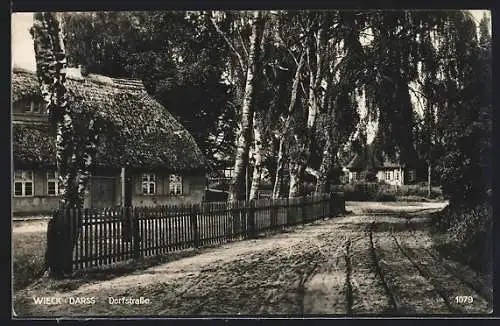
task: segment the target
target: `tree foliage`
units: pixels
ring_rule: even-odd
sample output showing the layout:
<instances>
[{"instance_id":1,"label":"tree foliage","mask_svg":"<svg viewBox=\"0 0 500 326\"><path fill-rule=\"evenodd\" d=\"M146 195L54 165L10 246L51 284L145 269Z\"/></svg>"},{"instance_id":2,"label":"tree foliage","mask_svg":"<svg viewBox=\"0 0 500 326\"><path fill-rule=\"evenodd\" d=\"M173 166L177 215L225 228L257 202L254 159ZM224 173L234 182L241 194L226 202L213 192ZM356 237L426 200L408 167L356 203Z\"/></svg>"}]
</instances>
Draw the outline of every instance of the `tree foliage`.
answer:
<instances>
[{"instance_id":1,"label":"tree foliage","mask_svg":"<svg viewBox=\"0 0 500 326\"><path fill-rule=\"evenodd\" d=\"M220 78L225 68L227 47L224 42L220 40L205 16L183 12L146 12L120 12L66 13L64 17L69 63L74 66L81 65L90 73L101 74L113 77L125 77L142 79L149 93L153 95L191 132L205 155L215 167L220 160L215 154L224 152L223 157L229 155L233 148L236 113L232 103L234 89Z\"/></svg>"},{"instance_id":2,"label":"tree foliage","mask_svg":"<svg viewBox=\"0 0 500 326\"><path fill-rule=\"evenodd\" d=\"M276 181L277 172L298 163L296 174L301 174L306 167L320 170L318 183L322 182L331 167L346 162L353 153L366 151L367 120L377 121L378 126L372 147L376 155L422 166L431 166L434 180L442 185L444 193L455 200L481 199L488 187L491 144L491 37L486 16L480 23L478 36L476 25L468 12L456 10L432 11L379 11L271 11L267 13L260 49L262 63L256 85L255 109L262 120L262 164ZM84 64L90 72L119 77L141 78L150 92L192 132L207 158L215 163L223 158L232 163L234 159L236 136L241 119L252 28L250 15L246 12L213 11L209 12L130 12L65 14L68 53L71 64ZM414 97L422 101L422 112L417 113ZM297 73L300 60L304 54L303 68ZM305 182L300 175L299 184ZM366 111L363 119L361 109Z\"/></svg>"}]
</instances>

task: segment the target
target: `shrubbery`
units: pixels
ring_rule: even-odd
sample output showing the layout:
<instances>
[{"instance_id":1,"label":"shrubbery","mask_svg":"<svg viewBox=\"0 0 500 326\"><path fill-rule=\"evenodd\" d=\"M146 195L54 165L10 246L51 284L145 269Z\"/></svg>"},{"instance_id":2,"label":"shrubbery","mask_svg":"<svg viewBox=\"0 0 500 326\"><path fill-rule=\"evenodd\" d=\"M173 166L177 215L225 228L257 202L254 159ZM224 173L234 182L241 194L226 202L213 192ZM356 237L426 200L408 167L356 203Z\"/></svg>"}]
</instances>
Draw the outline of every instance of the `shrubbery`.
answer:
<instances>
[{"instance_id":1,"label":"shrubbery","mask_svg":"<svg viewBox=\"0 0 500 326\"><path fill-rule=\"evenodd\" d=\"M462 261L482 273L488 273L492 259L491 247L493 222L493 214L491 205L487 201L472 207L464 206L450 206L435 216L434 220L435 234L437 239L436 244L438 248L446 254Z\"/></svg>"},{"instance_id":2,"label":"shrubbery","mask_svg":"<svg viewBox=\"0 0 500 326\"><path fill-rule=\"evenodd\" d=\"M333 191L343 191L347 201L395 201L400 200L415 201L426 200L428 190L427 186L419 185L409 185L395 186L378 183L358 183L354 184L340 185L333 187ZM433 187L431 190L431 199L437 199L441 198L441 190L437 187Z\"/></svg>"}]
</instances>

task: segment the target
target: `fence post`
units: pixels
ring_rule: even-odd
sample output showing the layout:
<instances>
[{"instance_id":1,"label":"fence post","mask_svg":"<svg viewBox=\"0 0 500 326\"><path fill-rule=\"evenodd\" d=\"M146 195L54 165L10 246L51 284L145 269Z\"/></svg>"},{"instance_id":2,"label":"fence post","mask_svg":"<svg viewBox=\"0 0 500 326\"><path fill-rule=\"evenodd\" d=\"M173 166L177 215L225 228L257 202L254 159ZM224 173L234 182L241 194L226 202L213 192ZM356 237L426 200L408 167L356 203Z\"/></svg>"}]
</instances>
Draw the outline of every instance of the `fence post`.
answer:
<instances>
[{"instance_id":1,"label":"fence post","mask_svg":"<svg viewBox=\"0 0 500 326\"><path fill-rule=\"evenodd\" d=\"M63 242L61 245L62 253L61 257L62 261L62 269L63 275L71 273L72 257L72 237L71 237L73 230L73 225L74 208L68 208L64 216L62 224L63 228L63 232L62 236Z\"/></svg>"},{"instance_id":2,"label":"fence post","mask_svg":"<svg viewBox=\"0 0 500 326\"><path fill-rule=\"evenodd\" d=\"M199 247L200 238L199 233L197 218L199 207L199 205L193 205L192 208L190 216L194 242L194 247L197 248Z\"/></svg>"},{"instance_id":3,"label":"fence post","mask_svg":"<svg viewBox=\"0 0 500 326\"><path fill-rule=\"evenodd\" d=\"M248 203L247 212L247 218L249 229L249 237L251 238L255 238L257 233L256 232L255 213L255 200L251 199Z\"/></svg>"},{"instance_id":4,"label":"fence post","mask_svg":"<svg viewBox=\"0 0 500 326\"><path fill-rule=\"evenodd\" d=\"M62 233L61 230L61 215L64 214L64 210L60 208L54 212L52 217L49 221L47 231L47 238L46 257L45 257L48 269L51 276L58 278L63 275L62 266L61 255L61 251L62 247L60 242Z\"/></svg>"},{"instance_id":5,"label":"fence post","mask_svg":"<svg viewBox=\"0 0 500 326\"><path fill-rule=\"evenodd\" d=\"M345 196L343 192L342 192L338 194L339 207L339 211L343 214L346 213L345 202Z\"/></svg>"},{"instance_id":6,"label":"fence post","mask_svg":"<svg viewBox=\"0 0 500 326\"><path fill-rule=\"evenodd\" d=\"M138 214L138 209L134 208L132 210L132 214L129 214L129 224L131 228L132 233L133 245L133 257L135 258L139 258L140 254L140 249L139 242L140 242Z\"/></svg>"},{"instance_id":7,"label":"fence post","mask_svg":"<svg viewBox=\"0 0 500 326\"><path fill-rule=\"evenodd\" d=\"M332 218L334 216L335 212L335 197L334 193L330 193L329 196L329 217Z\"/></svg>"},{"instance_id":8,"label":"fence post","mask_svg":"<svg viewBox=\"0 0 500 326\"><path fill-rule=\"evenodd\" d=\"M66 274L71 274L73 271L73 252L77 244L78 237L79 233L79 219L80 209L76 207L69 208L69 213L65 217L65 230L67 230L66 238L66 248L64 258L65 256L64 268L63 272Z\"/></svg>"},{"instance_id":9,"label":"fence post","mask_svg":"<svg viewBox=\"0 0 500 326\"><path fill-rule=\"evenodd\" d=\"M122 240L126 242L130 242L132 238L132 230L130 222L131 221L130 216L130 207L121 206L122 216Z\"/></svg>"},{"instance_id":10,"label":"fence post","mask_svg":"<svg viewBox=\"0 0 500 326\"><path fill-rule=\"evenodd\" d=\"M279 209L275 199L271 199L270 202L270 219L271 217L270 226L271 230L275 230L276 229L278 213L278 209Z\"/></svg>"}]
</instances>

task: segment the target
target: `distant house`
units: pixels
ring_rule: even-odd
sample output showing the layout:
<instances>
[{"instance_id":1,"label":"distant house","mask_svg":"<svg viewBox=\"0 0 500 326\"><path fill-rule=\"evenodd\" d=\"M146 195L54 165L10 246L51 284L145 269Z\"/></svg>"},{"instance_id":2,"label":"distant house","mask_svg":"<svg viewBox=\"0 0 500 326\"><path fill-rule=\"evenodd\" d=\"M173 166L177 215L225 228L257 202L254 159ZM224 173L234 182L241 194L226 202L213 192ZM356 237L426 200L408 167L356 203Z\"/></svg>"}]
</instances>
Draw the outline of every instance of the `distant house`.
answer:
<instances>
[{"instance_id":1,"label":"distant house","mask_svg":"<svg viewBox=\"0 0 500 326\"><path fill-rule=\"evenodd\" d=\"M77 72L72 74L68 73L66 84L68 88L70 105L74 109L75 119L83 116L93 118L100 129L97 153L91 169L91 177L86 191L84 207L92 208L111 207L125 204L135 206L151 206L155 205L197 203L203 200L206 182L204 158L193 138L166 109L147 94L141 81L109 78L97 75L82 76ZM34 213L50 211L58 206L55 138L55 131L51 127L40 96L38 80L34 72L14 68L12 77L13 159L14 167L12 188L14 213Z\"/></svg>"},{"instance_id":2,"label":"distant house","mask_svg":"<svg viewBox=\"0 0 500 326\"><path fill-rule=\"evenodd\" d=\"M401 185L414 182L416 179L415 169L409 167L402 164L385 160L382 161L374 157L368 157L368 155L357 154L344 169L346 175L345 179L348 183L352 183L366 181L370 173L373 174L372 177L376 177L376 181L392 185Z\"/></svg>"}]
</instances>

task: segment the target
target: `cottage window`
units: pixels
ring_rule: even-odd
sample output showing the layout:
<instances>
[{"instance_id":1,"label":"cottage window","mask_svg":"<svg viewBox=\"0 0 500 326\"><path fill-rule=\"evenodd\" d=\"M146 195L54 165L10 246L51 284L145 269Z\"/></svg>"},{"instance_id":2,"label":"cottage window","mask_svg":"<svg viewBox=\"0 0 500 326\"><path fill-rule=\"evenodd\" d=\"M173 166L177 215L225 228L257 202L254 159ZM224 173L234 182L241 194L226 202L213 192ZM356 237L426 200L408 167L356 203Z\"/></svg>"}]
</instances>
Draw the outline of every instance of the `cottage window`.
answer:
<instances>
[{"instance_id":1,"label":"cottage window","mask_svg":"<svg viewBox=\"0 0 500 326\"><path fill-rule=\"evenodd\" d=\"M33 171L14 171L14 196L19 197L26 197L33 196L33 185L34 187L33 179L34 181Z\"/></svg>"},{"instance_id":2,"label":"cottage window","mask_svg":"<svg viewBox=\"0 0 500 326\"><path fill-rule=\"evenodd\" d=\"M169 193L172 195L181 195L182 193L182 178L180 175L176 175L172 174L169 177Z\"/></svg>"},{"instance_id":3,"label":"cottage window","mask_svg":"<svg viewBox=\"0 0 500 326\"><path fill-rule=\"evenodd\" d=\"M58 193L58 177L57 172L53 171L51 172L47 172L47 192L49 196L56 196Z\"/></svg>"},{"instance_id":4,"label":"cottage window","mask_svg":"<svg viewBox=\"0 0 500 326\"><path fill-rule=\"evenodd\" d=\"M399 175L400 177L399 172L400 171L395 171L395 178L398 182L399 180Z\"/></svg>"},{"instance_id":5,"label":"cottage window","mask_svg":"<svg viewBox=\"0 0 500 326\"><path fill-rule=\"evenodd\" d=\"M154 195L156 192L156 181L155 174L149 173L144 173L142 177L142 186L143 194L148 195Z\"/></svg>"},{"instance_id":6,"label":"cottage window","mask_svg":"<svg viewBox=\"0 0 500 326\"><path fill-rule=\"evenodd\" d=\"M415 180L415 172L414 170L410 170L408 176L408 178L410 182Z\"/></svg>"},{"instance_id":7,"label":"cottage window","mask_svg":"<svg viewBox=\"0 0 500 326\"><path fill-rule=\"evenodd\" d=\"M32 110L32 103L31 101L27 101L22 103L23 109L26 112L31 112Z\"/></svg>"}]
</instances>

